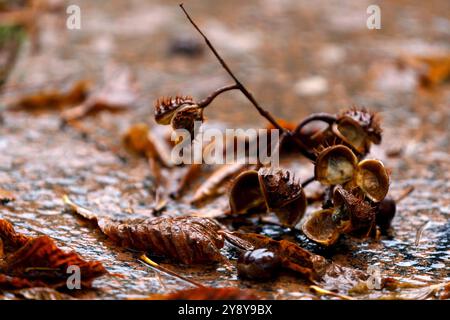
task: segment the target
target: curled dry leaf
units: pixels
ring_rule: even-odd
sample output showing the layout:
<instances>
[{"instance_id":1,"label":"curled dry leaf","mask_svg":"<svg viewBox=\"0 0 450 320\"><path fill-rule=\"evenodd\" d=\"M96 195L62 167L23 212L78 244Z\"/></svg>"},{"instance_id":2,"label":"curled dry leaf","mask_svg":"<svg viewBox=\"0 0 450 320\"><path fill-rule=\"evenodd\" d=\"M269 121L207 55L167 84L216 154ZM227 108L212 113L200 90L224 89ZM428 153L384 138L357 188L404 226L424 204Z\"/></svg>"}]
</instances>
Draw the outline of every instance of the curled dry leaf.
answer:
<instances>
[{"instance_id":1,"label":"curled dry leaf","mask_svg":"<svg viewBox=\"0 0 450 320\"><path fill-rule=\"evenodd\" d=\"M424 56L405 56L400 58L399 61L401 65L406 65L410 67L416 71L420 85L425 88L431 88L436 86L450 79L450 54L437 54L436 55Z\"/></svg>"},{"instance_id":2,"label":"curled dry leaf","mask_svg":"<svg viewBox=\"0 0 450 320\"><path fill-rule=\"evenodd\" d=\"M222 166L211 174L196 190L190 203L196 204L200 203L220 193L220 189L224 184L226 180L236 175L247 167L243 164L236 163Z\"/></svg>"},{"instance_id":3,"label":"curled dry leaf","mask_svg":"<svg viewBox=\"0 0 450 320\"><path fill-rule=\"evenodd\" d=\"M263 235L251 233L243 234L244 233L233 232L227 238L227 240L237 246L246 250L252 250L261 248L265 248L277 254L280 258L282 267L300 274L307 279L314 282L319 279L325 270L327 263L323 257L313 254L290 241L286 240L277 241Z\"/></svg>"},{"instance_id":4,"label":"curled dry leaf","mask_svg":"<svg viewBox=\"0 0 450 320\"><path fill-rule=\"evenodd\" d=\"M11 224L5 220L0 220L0 244L1 248L0 253L0 289L15 289L31 287L51 287L58 288L66 285L68 277L72 274L67 272L70 266L78 266L82 275L81 280L81 285L86 288L92 286L92 281L96 278L108 273L101 263L96 261L88 262L84 260L75 252L64 252L56 246L55 242L47 236L39 236L34 238L25 236L16 232Z\"/></svg>"},{"instance_id":5,"label":"curled dry leaf","mask_svg":"<svg viewBox=\"0 0 450 320\"><path fill-rule=\"evenodd\" d=\"M90 89L90 85L88 81L80 80L71 87L63 90L53 89L44 90L33 94L24 96L20 98L11 105L11 109L18 109L28 111L32 111L61 109L78 104L85 100L88 95Z\"/></svg>"},{"instance_id":6,"label":"curled dry leaf","mask_svg":"<svg viewBox=\"0 0 450 320\"><path fill-rule=\"evenodd\" d=\"M85 218L96 221L99 228L106 235L121 246L142 251L148 251L154 255L163 256L185 264L208 263L224 261L224 257L221 255L220 250L224 244L224 238L221 231L222 227L214 220L206 218L188 216L172 217L155 217L139 219L129 219L121 221L99 216L89 210L75 204L65 197L64 201L72 210Z\"/></svg>"},{"instance_id":7,"label":"curled dry leaf","mask_svg":"<svg viewBox=\"0 0 450 320\"><path fill-rule=\"evenodd\" d=\"M192 182L194 180L199 176L201 172L202 166L201 164L190 164L185 170L182 174L182 175L177 181L177 182L170 193L170 195L173 199L177 199L181 197L188 189Z\"/></svg>"},{"instance_id":8,"label":"curled dry leaf","mask_svg":"<svg viewBox=\"0 0 450 320\"><path fill-rule=\"evenodd\" d=\"M122 138L124 146L130 151L145 156L149 159L157 160L162 165L166 167L172 167L172 162L170 158L170 152L169 147L162 138L158 137L152 133L148 125L144 123L136 123L128 128Z\"/></svg>"},{"instance_id":9,"label":"curled dry leaf","mask_svg":"<svg viewBox=\"0 0 450 320\"><path fill-rule=\"evenodd\" d=\"M92 92L82 103L77 106L62 113L62 118L66 121L70 121L82 118L90 114L104 110L114 111L118 111L130 108L136 103L138 96L138 92L136 83L130 71L126 69L124 69L110 76L106 84L97 91Z\"/></svg>"},{"instance_id":10,"label":"curled dry leaf","mask_svg":"<svg viewBox=\"0 0 450 320\"><path fill-rule=\"evenodd\" d=\"M249 290L242 290L238 288L230 287L218 288L206 287L198 288L182 290L167 294L156 294L147 298L150 300L256 300L260 298L251 291Z\"/></svg>"},{"instance_id":11,"label":"curled dry leaf","mask_svg":"<svg viewBox=\"0 0 450 320\"><path fill-rule=\"evenodd\" d=\"M425 300L434 298L435 299L445 300L450 298L450 282L443 282L443 283L419 285L407 282L403 282L393 278L383 278L381 284L383 289L385 289L390 292L378 298L381 300ZM371 290L367 288L366 282L360 283L351 290L351 292L356 294L367 293Z\"/></svg>"},{"instance_id":12,"label":"curled dry leaf","mask_svg":"<svg viewBox=\"0 0 450 320\"><path fill-rule=\"evenodd\" d=\"M0 289L5 290L10 290L27 288L36 287L41 287L47 285L43 282L38 280L28 280L24 278L9 276L0 273Z\"/></svg>"}]
</instances>

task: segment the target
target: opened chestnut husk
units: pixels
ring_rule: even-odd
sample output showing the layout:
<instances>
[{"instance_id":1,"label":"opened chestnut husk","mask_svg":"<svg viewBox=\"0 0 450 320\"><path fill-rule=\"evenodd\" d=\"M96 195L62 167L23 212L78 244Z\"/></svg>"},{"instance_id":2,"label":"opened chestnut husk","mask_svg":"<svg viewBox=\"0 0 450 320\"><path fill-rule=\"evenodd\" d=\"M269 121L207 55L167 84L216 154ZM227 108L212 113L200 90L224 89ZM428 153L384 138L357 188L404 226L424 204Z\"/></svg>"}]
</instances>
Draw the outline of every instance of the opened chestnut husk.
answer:
<instances>
[{"instance_id":1,"label":"opened chestnut husk","mask_svg":"<svg viewBox=\"0 0 450 320\"><path fill-rule=\"evenodd\" d=\"M379 202L383 200L386 196L388 192L389 188L389 176L382 162L378 160L372 159L368 159L362 161L358 164L355 176L355 184L362 190L366 197L367 197L374 202Z\"/></svg>"},{"instance_id":2,"label":"opened chestnut husk","mask_svg":"<svg viewBox=\"0 0 450 320\"><path fill-rule=\"evenodd\" d=\"M340 236L340 231L337 226L336 222L333 219L334 209L327 209L314 212L306 222L302 226L302 230L305 235L311 240L324 246L330 246L336 243Z\"/></svg>"},{"instance_id":3,"label":"opened chestnut husk","mask_svg":"<svg viewBox=\"0 0 450 320\"><path fill-rule=\"evenodd\" d=\"M333 219L341 233L350 233L355 236L363 237L367 237L370 233L375 224L376 212L376 208L362 198L346 190L342 186L338 186L334 189L333 198L334 208Z\"/></svg>"},{"instance_id":4,"label":"opened chestnut husk","mask_svg":"<svg viewBox=\"0 0 450 320\"><path fill-rule=\"evenodd\" d=\"M275 213L282 224L291 227L297 224L304 214L307 204L306 197L300 182L289 171L278 168L262 168L257 171L253 170L245 171L236 177L231 187L229 196L231 212L237 214L243 214L251 212L265 212L270 211Z\"/></svg>"},{"instance_id":5,"label":"opened chestnut husk","mask_svg":"<svg viewBox=\"0 0 450 320\"><path fill-rule=\"evenodd\" d=\"M187 96L185 97L181 97L158 99L155 104L155 119L158 124L166 125L170 125L174 130L181 129L187 130L190 134L191 140L195 139L195 122L203 122L203 110L191 97ZM176 143L181 142L178 139Z\"/></svg>"},{"instance_id":6,"label":"opened chestnut husk","mask_svg":"<svg viewBox=\"0 0 450 320\"><path fill-rule=\"evenodd\" d=\"M350 148L343 145L334 145L336 146L327 147L318 154L315 167L315 178L321 183L325 185L334 185L343 184L353 179L357 164L358 159L357 158Z\"/></svg>"}]
</instances>

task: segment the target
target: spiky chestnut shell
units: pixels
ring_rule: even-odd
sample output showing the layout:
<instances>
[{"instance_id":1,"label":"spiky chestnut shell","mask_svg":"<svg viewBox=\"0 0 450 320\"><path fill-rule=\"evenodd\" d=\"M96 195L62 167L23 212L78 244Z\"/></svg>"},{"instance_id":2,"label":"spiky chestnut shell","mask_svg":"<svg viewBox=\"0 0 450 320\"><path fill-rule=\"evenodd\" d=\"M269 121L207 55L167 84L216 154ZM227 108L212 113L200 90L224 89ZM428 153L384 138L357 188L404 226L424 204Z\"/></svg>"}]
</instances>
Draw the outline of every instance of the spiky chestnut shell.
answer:
<instances>
[{"instance_id":1,"label":"spiky chestnut shell","mask_svg":"<svg viewBox=\"0 0 450 320\"><path fill-rule=\"evenodd\" d=\"M358 159L357 158L350 148L343 145L335 145L323 149L318 153L315 165L315 176L318 181L326 185L333 185L342 184L353 179L354 174L357 164Z\"/></svg>"},{"instance_id":2,"label":"spiky chestnut shell","mask_svg":"<svg viewBox=\"0 0 450 320\"><path fill-rule=\"evenodd\" d=\"M336 243L340 236L340 232L336 223L333 219L333 209L325 209L323 210L315 211L309 218L302 226L302 230L305 235L311 240L324 246L330 246Z\"/></svg>"},{"instance_id":3,"label":"spiky chestnut shell","mask_svg":"<svg viewBox=\"0 0 450 320\"><path fill-rule=\"evenodd\" d=\"M303 189L299 180L290 171L277 168L260 168L258 172L259 180L269 206L274 208L283 206L304 195Z\"/></svg>"},{"instance_id":4,"label":"spiky chestnut shell","mask_svg":"<svg viewBox=\"0 0 450 320\"><path fill-rule=\"evenodd\" d=\"M287 170L276 168L262 168L258 171L261 188L264 194L268 207L275 212L281 223L287 226L295 226L303 216L306 210L307 204L306 196L299 180Z\"/></svg>"},{"instance_id":5,"label":"spiky chestnut shell","mask_svg":"<svg viewBox=\"0 0 450 320\"><path fill-rule=\"evenodd\" d=\"M155 106L155 119L157 123L166 125L170 124L174 130L183 129L189 132L191 141L195 139L195 122L203 122L203 109L199 105L195 103L191 96L186 96L182 97L178 96L174 98L165 98L157 100ZM177 143L181 140L177 140Z\"/></svg>"},{"instance_id":6,"label":"spiky chestnut shell","mask_svg":"<svg viewBox=\"0 0 450 320\"><path fill-rule=\"evenodd\" d=\"M367 159L358 163L355 178L355 182L358 187L363 191L366 197L375 202L379 202L383 200L386 196L388 192L389 188L389 176L387 171L383 164L380 160L372 159Z\"/></svg>"},{"instance_id":7,"label":"spiky chestnut shell","mask_svg":"<svg viewBox=\"0 0 450 320\"><path fill-rule=\"evenodd\" d=\"M337 186L334 191L333 197L334 209L333 219L337 224L342 233L350 233L362 236L367 236L370 232L375 223L376 213L376 208L362 198L346 190L342 186Z\"/></svg>"},{"instance_id":8,"label":"spiky chestnut shell","mask_svg":"<svg viewBox=\"0 0 450 320\"><path fill-rule=\"evenodd\" d=\"M178 109L187 105L195 105L194 99L190 96L177 96L175 97L165 97L157 99L154 106L154 115L155 119L158 124L166 125L170 124L175 113Z\"/></svg>"},{"instance_id":9,"label":"spiky chestnut shell","mask_svg":"<svg viewBox=\"0 0 450 320\"><path fill-rule=\"evenodd\" d=\"M261 168L259 171L251 170L241 173L233 182L231 187L229 196L231 212L241 214L247 213L252 210L271 211L275 213L279 219L281 223L287 226L294 226L300 220L304 213L307 205L306 198L300 182L293 174L286 170L278 168Z\"/></svg>"},{"instance_id":10,"label":"spiky chestnut shell","mask_svg":"<svg viewBox=\"0 0 450 320\"><path fill-rule=\"evenodd\" d=\"M377 144L381 143L382 137L382 130L380 124L381 120L378 113L371 112L364 108L359 108L353 107L338 114L337 121L338 122L346 117L350 118L354 121L358 123L361 127L367 134L370 139L373 143Z\"/></svg>"},{"instance_id":11,"label":"spiky chestnut shell","mask_svg":"<svg viewBox=\"0 0 450 320\"><path fill-rule=\"evenodd\" d=\"M203 109L196 105L185 105L180 108L174 112L174 114L172 118L171 125L174 130L183 129L188 131L192 140L195 138L195 122L203 122Z\"/></svg>"}]
</instances>

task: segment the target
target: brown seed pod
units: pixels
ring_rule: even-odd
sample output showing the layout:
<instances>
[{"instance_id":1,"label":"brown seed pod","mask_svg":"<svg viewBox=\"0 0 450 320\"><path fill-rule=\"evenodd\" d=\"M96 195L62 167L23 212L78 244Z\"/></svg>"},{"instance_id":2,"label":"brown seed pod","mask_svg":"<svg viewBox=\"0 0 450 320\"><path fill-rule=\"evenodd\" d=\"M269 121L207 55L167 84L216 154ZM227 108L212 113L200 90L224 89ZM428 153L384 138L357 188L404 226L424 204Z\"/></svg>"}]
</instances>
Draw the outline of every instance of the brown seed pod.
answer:
<instances>
[{"instance_id":1,"label":"brown seed pod","mask_svg":"<svg viewBox=\"0 0 450 320\"><path fill-rule=\"evenodd\" d=\"M250 211L273 211L284 225L293 226L298 223L305 211L307 206L306 197L299 181L289 171L281 169L265 168L261 168L259 171L251 170L241 173L234 181L230 190L230 205L232 213L244 214Z\"/></svg>"},{"instance_id":2,"label":"brown seed pod","mask_svg":"<svg viewBox=\"0 0 450 320\"><path fill-rule=\"evenodd\" d=\"M195 134L194 130L196 121L203 122L203 109L196 105L185 105L177 110L174 114L172 118L171 125L174 130L180 129L184 129L188 131L192 140L195 138Z\"/></svg>"},{"instance_id":3,"label":"brown seed pod","mask_svg":"<svg viewBox=\"0 0 450 320\"><path fill-rule=\"evenodd\" d=\"M260 184L262 190L264 194L267 206L270 210L274 211L282 223L289 226L295 226L303 216L307 206L306 196L299 180L295 178L295 176L288 171L279 168L275 169L271 168L261 168L258 172Z\"/></svg>"},{"instance_id":4,"label":"brown seed pod","mask_svg":"<svg viewBox=\"0 0 450 320\"><path fill-rule=\"evenodd\" d=\"M197 121L203 122L203 109L193 101L192 97L185 97L165 98L157 100L155 106L155 119L157 123L165 125L170 124L174 130L181 129L187 130L190 134L191 140L195 139L194 132L196 120ZM179 139L176 143L180 142Z\"/></svg>"},{"instance_id":5,"label":"brown seed pod","mask_svg":"<svg viewBox=\"0 0 450 320\"><path fill-rule=\"evenodd\" d=\"M237 265L238 276L241 278L245 278L257 280L263 280L273 278L278 272L280 268L281 264L281 260L276 251L271 251L265 248L255 249L257 250L246 251L238 258Z\"/></svg>"},{"instance_id":6,"label":"brown seed pod","mask_svg":"<svg viewBox=\"0 0 450 320\"><path fill-rule=\"evenodd\" d=\"M326 185L333 185L342 184L351 180L352 180L357 164L357 158L350 148L343 145L337 145L326 148L318 154L315 167L315 176L318 181Z\"/></svg>"},{"instance_id":7,"label":"brown seed pod","mask_svg":"<svg viewBox=\"0 0 450 320\"><path fill-rule=\"evenodd\" d=\"M158 99L157 100L154 105L155 109L154 115L155 119L158 124L166 125L170 124L174 115L175 111L182 107L187 106L195 105L193 98L189 96L177 96L174 98L170 97L166 97Z\"/></svg>"},{"instance_id":8,"label":"brown seed pod","mask_svg":"<svg viewBox=\"0 0 450 320\"><path fill-rule=\"evenodd\" d=\"M363 128L354 120L350 117L343 117L336 122L332 124L332 129L333 133L347 145L351 146L355 150L359 153L363 154L367 153L370 147L370 143L367 135Z\"/></svg>"},{"instance_id":9,"label":"brown seed pod","mask_svg":"<svg viewBox=\"0 0 450 320\"><path fill-rule=\"evenodd\" d=\"M376 208L372 206L362 198L357 196L338 185L334 190L333 197L334 208L333 219L341 233L350 233L356 236L367 237L374 226L375 222Z\"/></svg>"},{"instance_id":10,"label":"brown seed pod","mask_svg":"<svg viewBox=\"0 0 450 320\"><path fill-rule=\"evenodd\" d=\"M380 116L376 113L370 112L364 108L359 109L357 108L352 108L345 111L338 115L338 123L345 118L350 118L356 123L364 130L367 135L368 139L372 142L376 144L380 144L382 139L382 130L380 126Z\"/></svg>"},{"instance_id":11,"label":"brown seed pod","mask_svg":"<svg viewBox=\"0 0 450 320\"><path fill-rule=\"evenodd\" d=\"M192 198L190 202L193 204L199 204L206 200L215 196L223 193L222 189L227 189L223 187L227 181L240 172L244 170L246 166L245 164L234 163L232 164L224 165L215 171L196 189ZM241 190L237 192L245 192Z\"/></svg>"},{"instance_id":12,"label":"brown seed pod","mask_svg":"<svg viewBox=\"0 0 450 320\"><path fill-rule=\"evenodd\" d=\"M378 205L378 207L376 215L376 224L379 226L382 231L385 231L389 229L396 212L396 202L393 198L389 197L385 197Z\"/></svg>"},{"instance_id":13,"label":"brown seed pod","mask_svg":"<svg viewBox=\"0 0 450 320\"><path fill-rule=\"evenodd\" d=\"M334 220L333 221L333 217L334 209L326 209L314 212L310 218L302 225L302 230L305 235L311 240L322 245L326 246L330 246L336 243L339 238L340 233Z\"/></svg>"},{"instance_id":14,"label":"brown seed pod","mask_svg":"<svg viewBox=\"0 0 450 320\"><path fill-rule=\"evenodd\" d=\"M383 200L387 194L389 189L389 177L386 169L381 161L372 159L368 159L360 162L358 164L355 177L355 183L364 193L369 199L375 202L379 202Z\"/></svg>"},{"instance_id":15,"label":"brown seed pod","mask_svg":"<svg viewBox=\"0 0 450 320\"><path fill-rule=\"evenodd\" d=\"M232 184L229 195L229 200L232 213L239 214L244 214L250 211L256 211L265 212L267 208L262 191L260 187L258 176L258 172L254 170L249 170L241 173L235 178Z\"/></svg>"},{"instance_id":16,"label":"brown seed pod","mask_svg":"<svg viewBox=\"0 0 450 320\"><path fill-rule=\"evenodd\" d=\"M334 115L323 113L318 113L312 114L301 121L294 131L294 136L301 140L305 146L311 149L318 146L325 146L338 143L347 145L355 151L360 157L368 153L372 142L378 144L381 142L381 131L379 118L377 114L369 112L365 109L359 109L353 108Z\"/></svg>"}]
</instances>

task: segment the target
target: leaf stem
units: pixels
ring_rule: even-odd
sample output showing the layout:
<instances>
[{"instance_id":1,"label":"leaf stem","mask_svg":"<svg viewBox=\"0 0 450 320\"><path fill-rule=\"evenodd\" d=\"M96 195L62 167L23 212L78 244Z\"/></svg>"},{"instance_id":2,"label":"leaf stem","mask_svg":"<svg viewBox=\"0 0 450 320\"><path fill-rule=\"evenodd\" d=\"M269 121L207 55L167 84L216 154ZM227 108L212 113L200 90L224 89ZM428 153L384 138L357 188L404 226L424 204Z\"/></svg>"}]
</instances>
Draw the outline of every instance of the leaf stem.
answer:
<instances>
[{"instance_id":1,"label":"leaf stem","mask_svg":"<svg viewBox=\"0 0 450 320\"><path fill-rule=\"evenodd\" d=\"M158 270L159 271L163 272L177 278L189 283L195 286L200 288L204 288L205 286L197 282L190 279L184 277L160 265L152 260L144 254L142 254L139 259L139 260L145 264Z\"/></svg>"}]
</instances>

